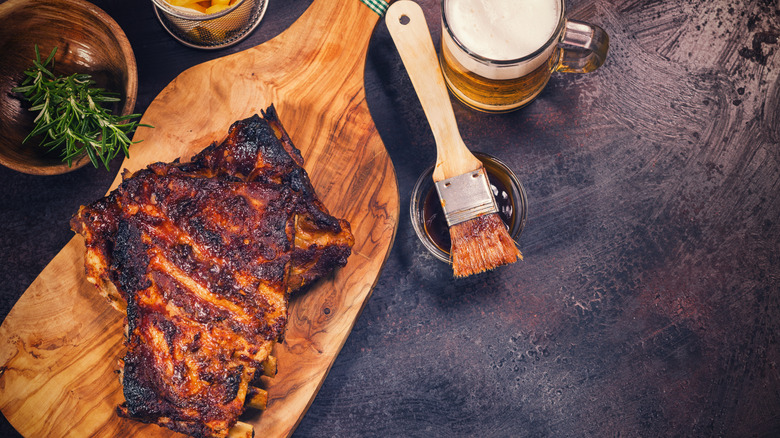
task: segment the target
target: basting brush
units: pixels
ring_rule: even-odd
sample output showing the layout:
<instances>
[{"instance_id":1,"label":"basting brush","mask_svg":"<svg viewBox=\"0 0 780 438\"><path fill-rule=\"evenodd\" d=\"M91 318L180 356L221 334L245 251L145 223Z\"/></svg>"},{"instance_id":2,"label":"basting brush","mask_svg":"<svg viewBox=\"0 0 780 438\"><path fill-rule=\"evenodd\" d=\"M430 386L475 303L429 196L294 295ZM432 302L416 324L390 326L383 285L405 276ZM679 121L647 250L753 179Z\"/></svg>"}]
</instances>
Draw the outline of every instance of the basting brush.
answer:
<instances>
[{"instance_id":1,"label":"basting brush","mask_svg":"<svg viewBox=\"0 0 780 438\"><path fill-rule=\"evenodd\" d=\"M417 94L434 136L437 152L437 159L433 174L433 178L449 228L452 244L450 252L455 277L463 277L489 270L523 258L500 217L483 164L469 150L460 136L451 104L422 9L414 1L400 0L390 6L386 14L386 24Z\"/></svg>"}]
</instances>

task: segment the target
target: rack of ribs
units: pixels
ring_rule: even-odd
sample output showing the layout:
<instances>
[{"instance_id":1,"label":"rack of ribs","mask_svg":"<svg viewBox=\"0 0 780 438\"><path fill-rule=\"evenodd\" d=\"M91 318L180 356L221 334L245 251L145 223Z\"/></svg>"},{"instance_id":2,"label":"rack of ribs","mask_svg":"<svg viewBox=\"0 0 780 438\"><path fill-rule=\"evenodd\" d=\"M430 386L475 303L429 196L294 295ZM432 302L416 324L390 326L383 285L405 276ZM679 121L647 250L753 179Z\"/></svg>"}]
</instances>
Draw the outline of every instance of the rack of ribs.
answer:
<instances>
[{"instance_id":1,"label":"rack of ribs","mask_svg":"<svg viewBox=\"0 0 780 438\"><path fill-rule=\"evenodd\" d=\"M85 276L116 309L126 312L125 353L119 371L126 401L117 408L118 415L162 426L197 437L226 437L247 405L263 408L264 391L258 388L261 376L275 374L275 359L270 356L274 343L282 338L287 320L288 295L347 263L354 240L348 221L333 217L318 198L303 166L303 158L288 136L272 106L258 115L233 123L224 142L210 145L187 162L155 163L130 175L126 170L121 184L105 197L79 209L71 221L72 229L86 238Z\"/></svg>"}]
</instances>

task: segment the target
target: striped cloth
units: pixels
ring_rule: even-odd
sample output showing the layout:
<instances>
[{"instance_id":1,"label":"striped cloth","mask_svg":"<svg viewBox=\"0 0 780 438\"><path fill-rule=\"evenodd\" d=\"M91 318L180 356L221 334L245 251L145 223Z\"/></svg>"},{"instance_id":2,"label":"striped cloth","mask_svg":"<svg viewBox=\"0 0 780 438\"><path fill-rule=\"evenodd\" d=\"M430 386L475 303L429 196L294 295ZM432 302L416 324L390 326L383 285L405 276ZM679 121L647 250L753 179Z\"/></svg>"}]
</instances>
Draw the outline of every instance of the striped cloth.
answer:
<instances>
[{"instance_id":1,"label":"striped cloth","mask_svg":"<svg viewBox=\"0 0 780 438\"><path fill-rule=\"evenodd\" d=\"M389 4L384 0L361 0L364 4L368 6L371 10L378 14L380 17L383 16L389 6Z\"/></svg>"}]
</instances>

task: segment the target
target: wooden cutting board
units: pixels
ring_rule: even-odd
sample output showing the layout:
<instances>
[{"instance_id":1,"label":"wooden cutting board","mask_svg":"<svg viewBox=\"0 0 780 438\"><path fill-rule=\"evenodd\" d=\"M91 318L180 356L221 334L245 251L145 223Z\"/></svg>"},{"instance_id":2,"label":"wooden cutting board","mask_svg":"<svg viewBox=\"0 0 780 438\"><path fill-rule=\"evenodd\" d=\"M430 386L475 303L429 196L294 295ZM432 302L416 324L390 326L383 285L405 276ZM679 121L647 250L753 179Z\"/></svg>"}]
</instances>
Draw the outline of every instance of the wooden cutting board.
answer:
<instances>
[{"instance_id":1,"label":"wooden cutting board","mask_svg":"<svg viewBox=\"0 0 780 438\"><path fill-rule=\"evenodd\" d=\"M131 156L122 167L134 171L156 161L186 160L212 142L223 140L230 124L274 104L286 129L305 158L305 166L320 197L335 216L349 219L357 241L347 265L305 293L292 299L285 341L276 347L280 373L267 386L270 396L266 412L249 411L242 420L254 425L259 436L288 436L295 429L316 394L366 302L392 246L399 218L399 199L394 169L367 108L363 85L364 64L370 36L380 17L359 0L317 0L287 31L257 47L192 67L173 80L150 105L141 121L155 127L138 129L134 139L144 141L131 147ZM0 327L0 408L16 430L29 437L88 436L175 436L167 429L118 418L113 409L124 400L116 372L118 359L123 352L123 315L109 307L84 278L84 240L78 235L65 246L24 293ZM119 175L110 188L120 183Z\"/></svg>"}]
</instances>

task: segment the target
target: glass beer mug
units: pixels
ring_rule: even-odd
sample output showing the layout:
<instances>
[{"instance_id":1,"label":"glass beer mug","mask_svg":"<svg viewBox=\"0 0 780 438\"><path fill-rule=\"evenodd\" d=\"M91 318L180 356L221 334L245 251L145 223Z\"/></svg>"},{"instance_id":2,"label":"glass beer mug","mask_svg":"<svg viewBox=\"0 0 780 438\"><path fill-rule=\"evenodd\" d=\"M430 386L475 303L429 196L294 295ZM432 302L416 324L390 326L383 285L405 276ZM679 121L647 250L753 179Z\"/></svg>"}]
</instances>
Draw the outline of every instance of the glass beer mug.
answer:
<instances>
[{"instance_id":1,"label":"glass beer mug","mask_svg":"<svg viewBox=\"0 0 780 438\"><path fill-rule=\"evenodd\" d=\"M527 105L543 90L553 72L588 73L603 65L608 50L609 40L607 33L598 26L566 18L564 0L442 0L442 34L440 62L445 81L451 92L466 105L481 111L495 113L509 112Z\"/></svg>"}]
</instances>

